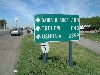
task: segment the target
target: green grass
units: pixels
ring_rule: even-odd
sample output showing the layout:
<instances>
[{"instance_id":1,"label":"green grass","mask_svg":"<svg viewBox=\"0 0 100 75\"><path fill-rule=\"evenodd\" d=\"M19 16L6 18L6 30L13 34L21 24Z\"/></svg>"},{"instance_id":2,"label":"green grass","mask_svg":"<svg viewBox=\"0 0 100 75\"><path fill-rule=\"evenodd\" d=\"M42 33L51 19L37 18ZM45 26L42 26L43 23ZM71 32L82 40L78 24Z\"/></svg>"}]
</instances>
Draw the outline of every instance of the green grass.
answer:
<instances>
[{"instance_id":1,"label":"green grass","mask_svg":"<svg viewBox=\"0 0 100 75\"><path fill-rule=\"evenodd\" d=\"M54 43L49 43L50 47L50 51L48 52L48 56L47 60L48 59L46 64L44 64L42 59L43 55L43 54L40 48L40 44L38 43L34 43L33 38L33 36L27 36L23 38L21 43L21 47L19 53L20 51L18 62L16 68L18 72L17 71L16 75L100 75L100 55L98 55L83 47L78 45L78 44L73 43L73 58L74 66L72 67L69 66L68 59L69 56L67 55L69 54L68 47L68 42L64 42L63 44L62 42L56 43L58 42Z\"/></svg>"},{"instance_id":2,"label":"green grass","mask_svg":"<svg viewBox=\"0 0 100 75\"><path fill-rule=\"evenodd\" d=\"M91 40L96 41L100 43L100 34L95 33L97 34L93 33L86 33L88 34L84 33L85 34L81 35L83 37Z\"/></svg>"}]
</instances>

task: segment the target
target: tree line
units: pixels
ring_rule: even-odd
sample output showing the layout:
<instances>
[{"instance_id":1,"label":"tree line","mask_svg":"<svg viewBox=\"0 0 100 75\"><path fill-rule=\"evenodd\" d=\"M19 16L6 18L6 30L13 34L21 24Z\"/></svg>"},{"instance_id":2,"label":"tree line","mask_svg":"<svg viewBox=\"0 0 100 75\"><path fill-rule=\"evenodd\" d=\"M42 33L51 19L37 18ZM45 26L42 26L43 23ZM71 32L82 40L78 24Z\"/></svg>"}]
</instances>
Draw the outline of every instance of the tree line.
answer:
<instances>
[{"instance_id":1,"label":"tree line","mask_svg":"<svg viewBox=\"0 0 100 75\"><path fill-rule=\"evenodd\" d=\"M94 29L99 29L100 27L100 17L98 16L93 16L95 17L92 17L88 18L90 17L84 18L85 17L81 18L80 19L80 25L91 25L89 26L96 28Z\"/></svg>"},{"instance_id":2,"label":"tree line","mask_svg":"<svg viewBox=\"0 0 100 75\"><path fill-rule=\"evenodd\" d=\"M5 24L5 28L7 23L5 19L2 20L0 20L0 28L4 28L4 26Z\"/></svg>"},{"instance_id":3,"label":"tree line","mask_svg":"<svg viewBox=\"0 0 100 75\"><path fill-rule=\"evenodd\" d=\"M94 28L97 29L99 29L100 27L100 17L98 16L94 16L92 17L88 18L90 17L84 18L85 17L81 18L80 19L80 25L89 25ZM5 23L5 26L7 24L5 19L1 20L0 21L0 28L3 28Z\"/></svg>"}]
</instances>

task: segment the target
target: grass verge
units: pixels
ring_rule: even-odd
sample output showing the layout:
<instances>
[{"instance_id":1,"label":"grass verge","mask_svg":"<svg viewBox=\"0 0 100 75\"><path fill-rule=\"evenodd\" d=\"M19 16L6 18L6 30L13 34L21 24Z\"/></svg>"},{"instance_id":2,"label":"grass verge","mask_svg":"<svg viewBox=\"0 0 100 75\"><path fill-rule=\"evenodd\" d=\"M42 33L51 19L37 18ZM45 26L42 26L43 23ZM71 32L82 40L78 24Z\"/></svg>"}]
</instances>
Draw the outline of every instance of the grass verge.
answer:
<instances>
[{"instance_id":1,"label":"grass verge","mask_svg":"<svg viewBox=\"0 0 100 75\"><path fill-rule=\"evenodd\" d=\"M80 36L91 40L96 41L100 43L100 35L96 33L97 34L93 33L85 33L82 35Z\"/></svg>"},{"instance_id":2,"label":"grass verge","mask_svg":"<svg viewBox=\"0 0 100 75\"><path fill-rule=\"evenodd\" d=\"M16 75L100 75L100 55L98 55L83 47L78 45L78 44L73 43L73 58L74 66L72 67L69 66L68 61L68 44L67 42L61 43L63 42L56 43L58 42L54 43L49 43L50 47L50 51L48 53L47 63L45 64L44 64L42 59L43 55L43 54L40 48L40 44L38 43L34 43L33 38L33 36L32 36L28 35L30 36L25 36L22 40L21 44L20 53L16 69L17 69L18 73L17 71Z\"/></svg>"}]
</instances>

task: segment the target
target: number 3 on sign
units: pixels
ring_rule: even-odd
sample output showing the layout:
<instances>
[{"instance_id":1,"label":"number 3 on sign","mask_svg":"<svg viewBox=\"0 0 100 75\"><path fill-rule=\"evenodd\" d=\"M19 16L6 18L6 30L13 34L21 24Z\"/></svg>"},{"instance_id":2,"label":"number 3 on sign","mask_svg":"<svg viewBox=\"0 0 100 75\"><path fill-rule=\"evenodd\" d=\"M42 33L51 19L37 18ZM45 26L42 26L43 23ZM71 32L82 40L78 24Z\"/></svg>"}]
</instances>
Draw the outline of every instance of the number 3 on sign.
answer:
<instances>
[{"instance_id":1,"label":"number 3 on sign","mask_svg":"<svg viewBox=\"0 0 100 75\"><path fill-rule=\"evenodd\" d=\"M46 43L41 43L41 49L43 53L48 53L49 49L49 46L48 42L44 42Z\"/></svg>"},{"instance_id":2,"label":"number 3 on sign","mask_svg":"<svg viewBox=\"0 0 100 75\"><path fill-rule=\"evenodd\" d=\"M44 54L46 51L46 47L44 47Z\"/></svg>"}]
</instances>

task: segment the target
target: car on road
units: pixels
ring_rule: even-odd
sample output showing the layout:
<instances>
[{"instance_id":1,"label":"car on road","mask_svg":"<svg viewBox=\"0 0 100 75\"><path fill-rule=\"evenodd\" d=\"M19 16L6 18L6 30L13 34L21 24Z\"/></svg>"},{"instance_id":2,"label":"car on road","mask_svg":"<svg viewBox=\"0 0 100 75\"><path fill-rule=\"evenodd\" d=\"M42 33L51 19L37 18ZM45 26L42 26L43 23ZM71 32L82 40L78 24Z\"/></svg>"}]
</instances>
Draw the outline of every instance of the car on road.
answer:
<instances>
[{"instance_id":1,"label":"car on road","mask_svg":"<svg viewBox=\"0 0 100 75\"><path fill-rule=\"evenodd\" d=\"M23 32L21 28L15 28L10 31L11 36L14 35L20 35L18 36L23 35Z\"/></svg>"},{"instance_id":2,"label":"car on road","mask_svg":"<svg viewBox=\"0 0 100 75\"><path fill-rule=\"evenodd\" d=\"M30 33L34 33L34 31L30 29L27 30L28 35Z\"/></svg>"}]
</instances>

